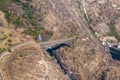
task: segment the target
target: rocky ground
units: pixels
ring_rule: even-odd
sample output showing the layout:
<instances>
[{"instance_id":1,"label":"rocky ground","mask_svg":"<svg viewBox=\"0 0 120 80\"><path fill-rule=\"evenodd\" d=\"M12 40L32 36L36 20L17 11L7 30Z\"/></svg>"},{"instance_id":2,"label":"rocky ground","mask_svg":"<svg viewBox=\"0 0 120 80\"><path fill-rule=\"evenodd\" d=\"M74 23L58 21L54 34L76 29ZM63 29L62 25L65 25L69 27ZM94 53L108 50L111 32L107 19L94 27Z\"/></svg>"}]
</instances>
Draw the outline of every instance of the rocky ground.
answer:
<instances>
[{"instance_id":1,"label":"rocky ground","mask_svg":"<svg viewBox=\"0 0 120 80\"><path fill-rule=\"evenodd\" d=\"M79 36L77 39L73 40L73 44L69 47L63 47L55 51L56 55L58 55L62 64L62 65L65 70L68 77L72 79L73 80L119 80L120 78L120 65L119 61L116 61L111 58L111 56L107 50L101 45L101 41L105 38L108 37L112 37L112 39L110 38L106 38L112 40L113 40L114 44L118 42L119 40L119 0L114 1L112 0L87 0L85 1L85 5L83 4L83 0L37 0L31 0L30 4L36 8L37 10L42 8L42 12L44 13L44 19L42 20L42 24L43 24L45 29L49 32L53 32L53 34L50 39L61 39L72 37L76 35ZM67 76L64 74L60 68L59 64L56 63L54 58L50 58L50 57L47 53L47 52L42 49L35 44L38 47L30 46L22 47L18 49L17 49L13 52L11 54L6 61L6 63L9 63L6 69L7 74L4 72L4 74L8 76L13 80L45 80L68 80ZM88 17L86 16L83 8L85 8L87 13ZM22 39L18 37L20 36L15 36L19 39ZM10 80L6 78L5 78L4 80ZM44 35L47 32L43 32ZM21 1L26 2L26 0ZM27 40L26 36L25 39ZM23 34L20 35L23 36ZM4 71L4 67L3 70Z\"/></svg>"},{"instance_id":2,"label":"rocky ground","mask_svg":"<svg viewBox=\"0 0 120 80\"><path fill-rule=\"evenodd\" d=\"M43 50L40 46L39 44L33 42L31 43L25 43L24 45L20 45L14 48L12 54L10 54L9 53L9 58L5 59L6 58L1 59L1 62L0 63L3 64L1 65L6 64L6 67L2 66L0 66L1 70L2 68L3 74L1 75L5 75L7 76L3 76L3 80L27 80L25 79L30 80L67 80L68 78L62 71L58 65L56 64L56 60L48 55L48 53ZM8 55L4 55L7 56L8 56Z\"/></svg>"},{"instance_id":3,"label":"rocky ground","mask_svg":"<svg viewBox=\"0 0 120 80\"><path fill-rule=\"evenodd\" d=\"M119 42L120 35L119 34L119 16L120 12L119 11L119 7L120 3L119 3L120 1L119 0L113 1L115 0L107 0L109 1L105 0L99 0L101 1L97 0L99 1L92 0L94 1L88 2L90 1L86 2L86 8L88 16L89 16L90 22L93 26L94 30L98 33L98 37L103 39L105 37L111 37L116 38L116 40L112 40L110 41L115 41Z\"/></svg>"},{"instance_id":4,"label":"rocky ground","mask_svg":"<svg viewBox=\"0 0 120 80\"><path fill-rule=\"evenodd\" d=\"M1 25L0 26L0 52L1 52L10 47L23 42L30 41L34 41L32 37L28 35L23 34L23 31L26 29L22 28L15 28L15 25L13 24L8 23L5 18L5 16L3 12L0 12Z\"/></svg>"},{"instance_id":5,"label":"rocky ground","mask_svg":"<svg viewBox=\"0 0 120 80\"><path fill-rule=\"evenodd\" d=\"M63 48L57 51L57 52L60 57L64 67L66 70L67 74L74 80L90 80L88 79L95 80L115 80L119 80L120 79L119 70L119 62L117 62L113 60L111 60L111 56L110 55L91 35L92 35L89 31L88 29L89 25L86 24L90 22L88 22L85 17L82 8L80 13L77 3L78 5L77 0L71 1L73 0L60 0L63 1L64 1L69 9L69 11L65 6L63 10L62 7L62 2L61 5L59 0L58 2L57 0L55 1L50 1L54 4L51 5L51 8L49 5L47 12L49 16L49 11L51 14L51 9L53 9L52 13L58 15L58 22L59 21L57 26L52 26L51 30L56 30L54 33L53 38L61 38L55 35L60 35L64 34L64 37L68 37L67 34L73 35L77 34L81 35L83 32L83 37L76 39L78 40L73 41L73 46L69 49ZM93 28L97 33L98 30L99 35L106 35L110 32L110 29L106 23L104 23L105 21L109 23L111 19L112 21L116 15L117 17L117 13L112 10L113 11L109 12L110 10L107 11L106 12L106 16L104 13L105 18L99 20L97 17L94 16L91 20L94 20L90 23L94 26L95 24L98 25ZM92 9L89 6L93 6L92 3L87 7L88 11L88 16L90 12L91 14L91 16L95 14L91 12L94 11L95 11L98 5L97 3L93 2L93 4L96 4L96 6L92 7L93 11L88 9ZM73 28L71 27L68 29L66 29L69 23L73 23L73 27L76 27L76 28L74 32L74 34L69 32L70 31L68 30ZM66 24L64 25L66 26L60 26L59 28L58 24L59 26L61 21L63 25L63 23L66 21L70 22ZM107 8L107 4L110 4L108 3L107 3L103 5L101 4L101 9L105 9L104 6ZM68 21L71 19L66 20L66 18L71 18L76 22L75 23ZM48 24L52 25L53 23L48 21L52 21L50 17L50 20L47 16L48 22ZM59 17L60 14L66 15L64 14L69 14L69 17L67 15L64 17ZM108 16L108 13L111 14L112 15L113 13L113 17ZM82 33L80 29L80 28L75 25L82 27ZM113 33L112 36L116 37L116 33ZM65 32L63 32L59 33L60 30L64 31L63 30L64 28ZM78 24L77 25L77 21L82 25L83 26L81 26ZM75 15L76 16L72 16L71 12ZM59 13L57 13L57 11L59 8ZM98 39L102 37L97 36ZM57 1L59 4L60 5L57 5ZM53 21L54 23L56 22L54 21ZM51 17L53 16L52 14ZM95 33L92 34L94 35ZM114 75L109 75L112 74ZM102 2L98 2L100 3ZM103 13L102 11L101 13ZM95 23L94 21L95 19ZM58 32L57 30L58 28ZM103 36L105 37L107 36ZM49 10L50 9L50 12ZM77 19L74 19L75 18ZM98 19L98 22L97 20ZM102 20L104 21L101 21Z\"/></svg>"}]
</instances>

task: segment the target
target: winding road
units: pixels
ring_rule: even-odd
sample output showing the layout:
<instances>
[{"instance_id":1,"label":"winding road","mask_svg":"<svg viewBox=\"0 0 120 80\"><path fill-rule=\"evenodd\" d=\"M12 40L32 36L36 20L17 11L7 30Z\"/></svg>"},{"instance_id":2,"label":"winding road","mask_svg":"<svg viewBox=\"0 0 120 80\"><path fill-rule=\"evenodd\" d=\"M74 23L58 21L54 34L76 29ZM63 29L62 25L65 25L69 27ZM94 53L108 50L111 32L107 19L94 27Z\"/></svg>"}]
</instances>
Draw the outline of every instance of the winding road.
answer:
<instances>
[{"instance_id":1,"label":"winding road","mask_svg":"<svg viewBox=\"0 0 120 80\"><path fill-rule=\"evenodd\" d=\"M47 48L53 45L62 43L66 43L73 40L77 38L79 38L83 37L85 33L83 29L84 27L79 23L83 23L82 20L78 20L78 19L77 15L76 17L73 11L69 8L65 0L44 0L50 4L55 12L62 17L62 16L65 17L63 16L67 17L66 16L70 18L71 18L73 23L76 28L79 28L80 32L82 33L78 35L70 38L63 39L57 40L53 40L44 42L38 43L39 45L45 47L43 48ZM14 50L14 49L24 45L33 44L33 42L28 42L26 43L20 44L16 46L15 46L12 48L10 49ZM0 54L0 61L6 54L10 54L6 52L8 51L6 51ZM81 67L81 71L84 73L81 73L85 75L84 72L86 73L84 67ZM89 76L89 71L88 74L87 76ZM86 79L88 78L84 79L84 80L88 80ZM0 71L1 73L1 69Z\"/></svg>"},{"instance_id":2,"label":"winding road","mask_svg":"<svg viewBox=\"0 0 120 80\"><path fill-rule=\"evenodd\" d=\"M89 33L89 31L86 26L84 24L84 26L79 23L82 23L83 25L83 20L80 19L84 19L84 16L82 13L81 15L83 15L83 16L79 16L79 17L74 14L76 13L72 11L70 7L69 8L66 2L66 0L47 0L51 5L54 10L57 14L63 16L64 14L67 18L67 16L72 19L72 21L75 27L79 29L80 33L80 34L75 37L82 38L85 34L84 29L85 27L87 31L88 30ZM81 79L83 80L87 80L89 78L90 74L88 71L86 71L85 67L81 65L80 67L81 69L82 74L80 75L85 77L83 78ZM80 11L81 10L76 9L76 12L80 15ZM73 5L75 4L73 3L72 3ZM70 74L71 76L71 73ZM85 74L86 73L88 74Z\"/></svg>"},{"instance_id":3,"label":"winding road","mask_svg":"<svg viewBox=\"0 0 120 80\"><path fill-rule=\"evenodd\" d=\"M47 2L49 2L54 10L58 15L60 15L61 18L63 16L71 18L73 23L76 28L80 28L79 29L81 33L79 36L80 37L82 37L84 35L83 28L80 23L82 23L81 20L78 20L77 15L76 17L72 10L71 11L64 0L47 0Z\"/></svg>"}]
</instances>

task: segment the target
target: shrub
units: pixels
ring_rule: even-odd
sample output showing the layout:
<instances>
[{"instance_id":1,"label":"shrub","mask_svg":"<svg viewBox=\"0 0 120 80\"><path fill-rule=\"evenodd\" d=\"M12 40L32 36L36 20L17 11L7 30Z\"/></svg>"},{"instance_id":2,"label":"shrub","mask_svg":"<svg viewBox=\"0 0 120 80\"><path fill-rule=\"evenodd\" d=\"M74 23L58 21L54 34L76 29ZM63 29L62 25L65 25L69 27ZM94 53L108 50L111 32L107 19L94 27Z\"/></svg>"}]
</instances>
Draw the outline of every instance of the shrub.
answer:
<instances>
[{"instance_id":1,"label":"shrub","mask_svg":"<svg viewBox=\"0 0 120 80\"><path fill-rule=\"evenodd\" d=\"M0 54L2 52L2 48L0 48Z\"/></svg>"},{"instance_id":2,"label":"shrub","mask_svg":"<svg viewBox=\"0 0 120 80\"><path fill-rule=\"evenodd\" d=\"M78 5L78 8L80 8L81 4L81 2L79 1L77 1Z\"/></svg>"},{"instance_id":3,"label":"shrub","mask_svg":"<svg viewBox=\"0 0 120 80\"><path fill-rule=\"evenodd\" d=\"M108 25L110 29L110 32L108 34L109 36L113 36L117 38L116 39L120 41L120 37L117 33L114 26L114 24L116 23L112 22L109 24Z\"/></svg>"},{"instance_id":4,"label":"shrub","mask_svg":"<svg viewBox=\"0 0 120 80\"><path fill-rule=\"evenodd\" d=\"M12 51L9 47L8 50L7 48L8 52L12 52Z\"/></svg>"},{"instance_id":5,"label":"shrub","mask_svg":"<svg viewBox=\"0 0 120 80\"><path fill-rule=\"evenodd\" d=\"M17 26L19 26L23 25L23 26L27 25L38 26L40 24L38 20L39 17L42 17L41 11L39 14L38 11L40 11L39 9L36 14L36 9L32 6L28 3L30 2L23 2L20 0L0 0L0 10L2 10L5 14L5 16L8 22L11 22ZM19 11L14 10L17 8L18 8L20 9L16 9ZM12 6L10 5L15 4ZM16 8L14 8L15 5ZM15 11L17 12L14 12Z\"/></svg>"},{"instance_id":6,"label":"shrub","mask_svg":"<svg viewBox=\"0 0 120 80\"><path fill-rule=\"evenodd\" d=\"M30 30L26 30L22 33L24 33L28 35L34 36L35 37L42 33L42 31Z\"/></svg>"},{"instance_id":7,"label":"shrub","mask_svg":"<svg viewBox=\"0 0 120 80\"><path fill-rule=\"evenodd\" d=\"M53 36L53 32L51 31L48 33L49 37Z\"/></svg>"},{"instance_id":8,"label":"shrub","mask_svg":"<svg viewBox=\"0 0 120 80\"><path fill-rule=\"evenodd\" d=\"M2 40L4 40L8 38L8 36L7 35L3 35Z\"/></svg>"},{"instance_id":9,"label":"shrub","mask_svg":"<svg viewBox=\"0 0 120 80\"><path fill-rule=\"evenodd\" d=\"M8 39L8 42L12 42L12 40L10 39Z\"/></svg>"},{"instance_id":10,"label":"shrub","mask_svg":"<svg viewBox=\"0 0 120 80\"><path fill-rule=\"evenodd\" d=\"M13 23L17 25L22 25L22 20L21 22L20 18L16 17L18 18L14 18L13 20Z\"/></svg>"},{"instance_id":11,"label":"shrub","mask_svg":"<svg viewBox=\"0 0 120 80\"><path fill-rule=\"evenodd\" d=\"M4 51L6 49L4 48L0 48L0 53Z\"/></svg>"}]
</instances>

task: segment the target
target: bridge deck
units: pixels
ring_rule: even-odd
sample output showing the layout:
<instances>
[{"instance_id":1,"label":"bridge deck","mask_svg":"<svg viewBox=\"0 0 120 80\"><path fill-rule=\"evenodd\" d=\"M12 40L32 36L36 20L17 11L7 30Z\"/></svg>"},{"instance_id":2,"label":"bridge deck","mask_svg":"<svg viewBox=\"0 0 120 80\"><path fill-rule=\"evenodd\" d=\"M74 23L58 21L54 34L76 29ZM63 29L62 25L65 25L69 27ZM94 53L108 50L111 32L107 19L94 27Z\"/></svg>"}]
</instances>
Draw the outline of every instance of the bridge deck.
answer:
<instances>
[{"instance_id":1,"label":"bridge deck","mask_svg":"<svg viewBox=\"0 0 120 80\"><path fill-rule=\"evenodd\" d=\"M47 41L39 43L42 47L46 48L50 48L50 47L55 45L58 44L64 43L67 44L71 42L73 42L71 41L77 37L72 37L70 38L63 39L57 40Z\"/></svg>"}]
</instances>

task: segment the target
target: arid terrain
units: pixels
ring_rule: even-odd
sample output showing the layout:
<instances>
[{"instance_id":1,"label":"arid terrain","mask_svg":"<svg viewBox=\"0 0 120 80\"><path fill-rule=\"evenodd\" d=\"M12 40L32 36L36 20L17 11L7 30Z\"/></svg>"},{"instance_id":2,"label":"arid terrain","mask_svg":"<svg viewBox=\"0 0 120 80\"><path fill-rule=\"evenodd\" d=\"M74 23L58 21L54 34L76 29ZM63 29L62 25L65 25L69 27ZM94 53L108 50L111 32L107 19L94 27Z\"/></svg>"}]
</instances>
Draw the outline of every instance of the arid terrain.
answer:
<instances>
[{"instance_id":1,"label":"arid terrain","mask_svg":"<svg viewBox=\"0 0 120 80\"><path fill-rule=\"evenodd\" d=\"M120 24L119 26L120 18L120 9L119 11L120 4L120 0L2 0L0 3L0 61L0 80L120 80L120 60L115 60L110 53L109 49L102 45L102 41L107 41L113 46L118 44L120 40ZM50 48L51 52L48 51Z\"/></svg>"}]
</instances>

